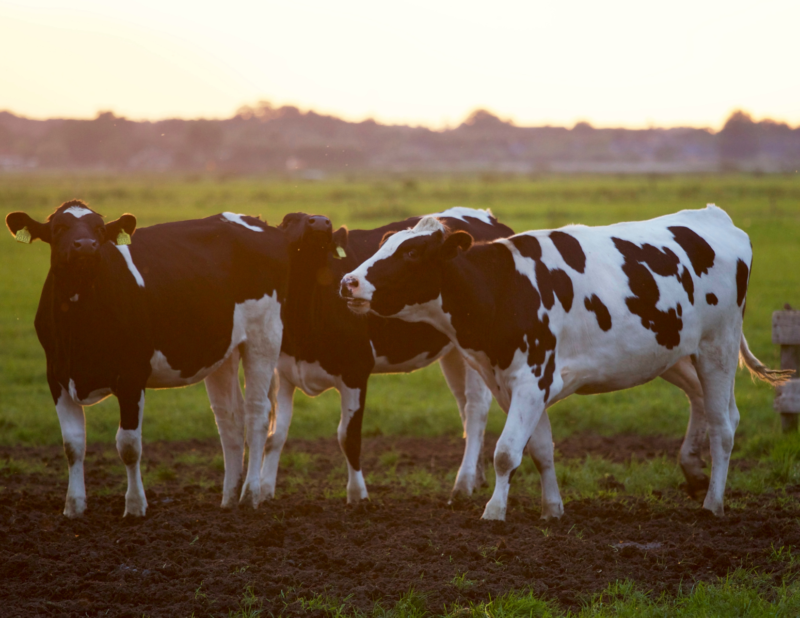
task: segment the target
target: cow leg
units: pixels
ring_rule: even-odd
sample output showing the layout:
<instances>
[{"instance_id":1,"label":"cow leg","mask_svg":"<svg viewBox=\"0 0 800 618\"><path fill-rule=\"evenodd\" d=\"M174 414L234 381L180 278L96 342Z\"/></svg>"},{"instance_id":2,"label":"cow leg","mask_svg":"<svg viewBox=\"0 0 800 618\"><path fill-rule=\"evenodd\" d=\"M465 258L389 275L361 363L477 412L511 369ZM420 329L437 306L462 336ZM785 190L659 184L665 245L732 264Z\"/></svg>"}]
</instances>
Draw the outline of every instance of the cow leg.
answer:
<instances>
[{"instance_id":1,"label":"cow leg","mask_svg":"<svg viewBox=\"0 0 800 618\"><path fill-rule=\"evenodd\" d=\"M147 504L142 481L140 467L142 448L141 432L145 399L144 389L140 389L136 395L128 393L117 393L120 409L120 424L116 437L116 444L119 455L126 467L128 484L125 500L125 509L124 516L137 516L142 517L146 514Z\"/></svg>"},{"instance_id":2,"label":"cow leg","mask_svg":"<svg viewBox=\"0 0 800 618\"><path fill-rule=\"evenodd\" d=\"M261 489L263 498L273 498L275 493L280 456L286 441L293 413L293 398L296 387L276 372L276 380L278 380L277 401L277 411L272 422L266 444L264 457L261 470Z\"/></svg>"},{"instance_id":3,"label":"cow leg","mask_svg":"<svg viewBox=\"0 0 800 618\"><path fill-rule=\"evenodd\" d=\"M706 508L719 517L724 514L724 494L731 452L733 447L735 427L731 420L738 420L738 412L733 395L733 387L738 356L738 345L724 343L710 342L701 345L701 349L695 364L704 394L705 411L708 423L709 441L712 460L711 475L708 490L702 508ZM739 337L732 338L738 344Z\"/></svg>"},{"instance_id":4,"label":"cow leg","mask_svg":"<svg viewBox=\"0 0 800 618\"><path fill-rule=\"evenodd\" d=\"M485 508L482 518L489 520L505 520L510 479L513 473L521 463L524 450L540 420L545 408L542 391L537 388L535 384L523 384L517 386L512 396L505 426L496 446L494 456L494 464L496 476L496 485L492 496Z\"/></svg>"},{"instance_id":5,"label":"cow leg","mask_svg":"<svg viewBox=\"0 0 800 618\"><path fill-rule=\"evenodd\" d=\"M341 415L337 433L340 445L346 457L348 469L347 500L348 505L368 498L368 494L360 464L362 423L366 393L366 382L362 388L352 388L344 386L340 389L341 407Z\"/></svg>"},{"instance_id":6,"label":"cow leg","mask_svg":"<svg viewBox=\"0 0 800 618\"><path fill-rule=\"evenodd\" d=\"M482 463L482 452L485 428L492 396L490 391L476 371L467 365L462 356L454 348L440 359L440 365L445 378L457 402L464 429L464 435L466 439L465 450L452 493L452 497L462 494L468 497L478 487L486 481Z\"/></svg>"},{"instance_id":7,"label":"cow leg","mask_svg":"<svg viewBox=\"0 0 800 618\"><path fill-rule=\"evenodd\" d=\"M223 453L225 467L222 500L221 506L226 509L235 505L238 487L241 481L243 470L244 446L244 403L239 383L238 369L239 365L239 351L234 351L215 372L205 379L206 388L219 432Z\"/></svg>"},{"instance_id":8,"label":"cow leg","mask_svg":"<svg viewBox=\"0 0 800 618\"><path fill-rule=\"evenodd\" d=\"M62 434L64 449L67 458L69 470L69 483L65 506L63 513L68 517L74 518L82 515L86 508L86 495L84 477L84 466L86 443L84 408L75 402L66 390L62 388L60 396L56 404L56 409Z\"/></svg>"},{"instance_id":9,"label":"cow leg","mask_svg":"<svg viewBox=\"0 0 800 618\"><path fill-rule=\"evenodd\" d=\"M703 390L698 377L697 372L689 357L685 357L660 376L665 380L683 390L690 402L690 417L685 437L680 450L679 462L687 483L688 492L691 497L702 502L708 490L709 478L704 472L705 463L701 457L702 449L705 443L708 426L706 418Z\"/></svg>"},{"instance_id":10,"label":"cow leg","mask_svg":"<svg viewBox=\"0 0 800 618\"><path fill-rule=\"evenodd\" d=\"M240 504L250 504L256 509L263 498L261 491L261 465L269 427L270 415L274 402L274 390L273 381L280 347L282 327L266 335L263 341L249 341L244 345L243 360L245 376L245 422L247 434L248 458L247 472L240 496Z\"/></svg>"},{"instance_id":11,"label":"cow leg","mask_svg":"<svg viewBox=\"0 0 800 618\"><path fill-rule=\"evenodd\" d=\"M563 504L558 486L554 463L554 447L549 416L546 411L544 411L527 445L527 449L540 475L542 490L542 519L560 518L564 512Z\"/></svg>"}]
</instances>

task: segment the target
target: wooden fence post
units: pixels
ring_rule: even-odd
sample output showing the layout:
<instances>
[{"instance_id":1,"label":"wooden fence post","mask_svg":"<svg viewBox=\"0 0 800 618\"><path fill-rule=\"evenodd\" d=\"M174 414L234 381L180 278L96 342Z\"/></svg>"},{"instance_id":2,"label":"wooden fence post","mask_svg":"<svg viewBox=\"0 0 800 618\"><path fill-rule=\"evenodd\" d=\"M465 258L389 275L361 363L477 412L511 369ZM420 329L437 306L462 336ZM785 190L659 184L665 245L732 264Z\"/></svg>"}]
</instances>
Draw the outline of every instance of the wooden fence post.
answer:
<instances>
[{"instance_id":1,"label":"wooden fence post","mask_svg":"<svg viewBox=\"0 0 800 618\"><path fill-rule=\"evenodd\" d=\"M773 322L772 337L773 343L781 345L781 369L793 369L798 372L794 378L787 382L776 387L776 395L773 405L774 409L781 414L783 433L797 432L798 426L798 417L800 410L800 369L800 311L792 310L791 306L786 303L784 311L774 311L773 316Z\"/></svg>"}]
</instances>

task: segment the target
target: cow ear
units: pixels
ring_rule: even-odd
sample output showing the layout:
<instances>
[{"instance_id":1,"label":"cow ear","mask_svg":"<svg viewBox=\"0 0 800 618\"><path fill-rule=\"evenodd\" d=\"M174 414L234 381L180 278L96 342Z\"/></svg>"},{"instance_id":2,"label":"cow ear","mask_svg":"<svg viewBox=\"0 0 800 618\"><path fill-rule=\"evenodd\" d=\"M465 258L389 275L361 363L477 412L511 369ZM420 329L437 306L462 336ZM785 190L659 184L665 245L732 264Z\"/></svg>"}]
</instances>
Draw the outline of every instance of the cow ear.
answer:
<instances>
[{"instance_id":1,"label":"cow ear","mask_svg":"<svg viewBox=\"0 0 800 618\"><path fill-rule=\"evenodd\" d=\"M383 245L390 237L396 233L396 231L387 231L383 236L379 244L379 248L383 246Z\"/></svg>"},{"instance_id":2,"label":"cow ear","mask_svg":"<svg viewBox=\"0 0 800 618\"><path fill-rule=\"evenodd\" d=\"M51 240L50 223L41 223L33 219L26 213L18 211L7 214L6 225L13 236L20 242L29 243L36 239L40 239L49 244Z\"/></svg>"},{"instance_id":3,"label":"cow ear","mask_svg":"<svg viewBox=\"0 0 800 618\"><path fill-rule=\"evenodd\" d=\"M333 243L339 247L343 248L343 249L347 247L349 239L349 232L346 226L342 226L333 233L332 236Z\"/></svg>"},{"instance_id":4,"label":"cow ear","mask_svg":"<svg viewBox=\"0 0 800 618\"><path fill-rule=\"evenodd\" d=\"M452 259L457 256L460 250L467 250L473 245L473 238L469 233L462 231L457 231L450 234L444 241L441 246L440 255L443 259L448 260Z\"/></svg>"},{"instance_id":5,"label":"cow ear","mask_svg":"<svg viewBox=\"0 0 800 618\"><path fill-rule=\"evenodd\" d=\"M135 231L137 222L135 216L130 214L123 214L120 218L105 225L106 233L106 238L114 242L119 245L130 244L130 237Z\"/></svg>"},{"instance_id":6,"label":"cow ear","mask_svg":"<svg viewBox=\"0 0 800 618\"><path fill-rule=\"evenodd\" d=\"M342 226L332 234L332 240L329 249L335 259L341 259L347 256L345 249L347 246L349 238L349 233L346 226Z\"/></svg>"}]
</instances>

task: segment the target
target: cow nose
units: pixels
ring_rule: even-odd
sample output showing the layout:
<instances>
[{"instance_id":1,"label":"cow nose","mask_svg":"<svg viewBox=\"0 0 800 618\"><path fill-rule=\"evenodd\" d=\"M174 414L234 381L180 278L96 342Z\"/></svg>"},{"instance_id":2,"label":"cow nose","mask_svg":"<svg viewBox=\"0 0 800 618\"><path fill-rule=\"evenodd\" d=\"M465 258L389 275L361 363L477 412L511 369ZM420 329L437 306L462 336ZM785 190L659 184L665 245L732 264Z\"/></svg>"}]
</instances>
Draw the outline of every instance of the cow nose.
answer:
<instances>
[{"instance_id":1,"label":"cow nose","mask_svg":"<svg viewBox=\"0 0 800 618\"><path fill-rule=\"evenodd\" d=\"M94 239L78 239L73 242L73 250L78 253L83 254L89 254L94 253L97 249L98 245L98 241Z\"/></svg>"},{"instance_id":2,"label":"cow nose","mask_svg":"<svg viewBox=\"0 0 800 618\"><path fill-rule=\"evenodd\" d=\"M332 229L332 225L330 220L326 217L322 216L313 216L308 218L306 225L311 230L324 232Z\"/></svg>"},{"instance_id":3,"label":"cow nose","mask_svg":"<svg viewBox=\"0 0 800 618\"><path fill-rule=\"evenodd\" d=\"M347 276L342 279L340 289L340 293L342 297L353 297L353 291L358 289L359 285L358 279L353 276Z\"/></svg>"}]
</instances>

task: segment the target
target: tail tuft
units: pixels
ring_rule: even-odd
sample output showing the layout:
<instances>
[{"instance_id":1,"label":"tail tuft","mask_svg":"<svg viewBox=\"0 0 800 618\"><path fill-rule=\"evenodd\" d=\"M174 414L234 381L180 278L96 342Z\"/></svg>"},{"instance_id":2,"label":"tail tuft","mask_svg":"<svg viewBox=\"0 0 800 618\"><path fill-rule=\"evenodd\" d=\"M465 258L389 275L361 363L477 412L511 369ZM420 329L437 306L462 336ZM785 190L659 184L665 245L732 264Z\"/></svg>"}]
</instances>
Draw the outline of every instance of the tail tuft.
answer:
<instances>
[{"instance_id":1,"label":"tail tuft","mask_svg":"<svg viewBox=\"0 0 800 618\"><path fill-rule=\"evenodd\" d=\"M753 355L748 346L746 339L742 333L740 344L740 348L739 363L740 367L746 367L755 381L756 378L775 386L782 384L790 380L794 376L796 372L790 369L780 370L771 369L767 367Z\"/></svg>"}]
</instances>

